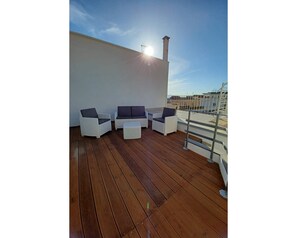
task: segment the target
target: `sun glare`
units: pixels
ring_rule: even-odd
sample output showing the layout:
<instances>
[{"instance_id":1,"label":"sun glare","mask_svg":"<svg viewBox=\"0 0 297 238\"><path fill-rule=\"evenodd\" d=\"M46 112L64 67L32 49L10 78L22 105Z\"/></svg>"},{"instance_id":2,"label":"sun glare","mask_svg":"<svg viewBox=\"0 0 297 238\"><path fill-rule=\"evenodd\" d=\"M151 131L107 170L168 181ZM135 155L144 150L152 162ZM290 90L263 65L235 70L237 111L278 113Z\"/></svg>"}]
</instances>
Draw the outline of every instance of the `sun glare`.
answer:
<instances>
[{"instance_id":1,"label":"sun glare","mask_svg":"<svg viewBox=\"0 0 297 238\"><path fill-rule=\"evenodd\" d=\"M154 52L154 50L152 46L146 46L144 49L144 54L150 56L152 56Z\"/></svg>"}]
</instances>

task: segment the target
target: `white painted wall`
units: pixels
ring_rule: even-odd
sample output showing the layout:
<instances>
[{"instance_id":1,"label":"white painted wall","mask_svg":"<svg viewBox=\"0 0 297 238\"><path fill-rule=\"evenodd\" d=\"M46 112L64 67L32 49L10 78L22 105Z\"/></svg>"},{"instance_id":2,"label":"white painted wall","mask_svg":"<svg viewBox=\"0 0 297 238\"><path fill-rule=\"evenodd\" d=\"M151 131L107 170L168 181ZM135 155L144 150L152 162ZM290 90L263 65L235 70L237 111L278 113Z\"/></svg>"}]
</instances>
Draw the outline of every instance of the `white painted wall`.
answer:
<instances>
[{"instance_id":1,"label":"white painted wall","mask_svg":"<svg viewBox=\"0 0 297 238\"><path fill-rule=\"evenodd\" d=\"M142 53L79 34L71 32L70 35L70 126L79 126L79 110L83 108L95 107L98 112L103 112L113 114L119 105L124 105L143 105L147 108L165 107L167 99L168 73L169 62L157 58L145 56ZM162 38L159 43L162 44Z\"/></svg>"}]
</instances>

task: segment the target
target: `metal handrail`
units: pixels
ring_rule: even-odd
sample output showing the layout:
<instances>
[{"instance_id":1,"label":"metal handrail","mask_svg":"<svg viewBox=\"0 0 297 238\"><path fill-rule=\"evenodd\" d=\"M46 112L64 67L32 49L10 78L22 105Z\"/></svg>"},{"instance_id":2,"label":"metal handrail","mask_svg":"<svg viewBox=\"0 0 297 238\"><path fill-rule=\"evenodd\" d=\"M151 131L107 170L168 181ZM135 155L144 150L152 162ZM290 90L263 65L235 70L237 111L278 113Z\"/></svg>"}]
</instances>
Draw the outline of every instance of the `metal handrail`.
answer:
<instances>
[{"instance_id":1,"label":"metal handrail","mask_svg":"<svg viewBox=\"0 0 297 238\"><path fill-rule=\"evenodd\" d=\"M220 113L218 113L216 117L215 129L213 139L212 147L211 151L210 160L207 160L212 163L213 161L213 155L215 143L216 137L218 126L219 119Z\"/></svg>"},{"instance_id":2,"label":"metal handrail","mask_svg":"<svg viewBox=\"0 0 297 238\"><path fill-rule=\"evenodd\" d=\"M200 122L193 120L190 119L191 115L191 112L198 112L194 110L189 110L188 115L188 119L186 119L187 123L186 136L184 147L184 149L188 150L187 149L188 145L189 134L192 134L200 136L212 141L211 152L210 159L207 160L211 163L213 163L213 157L215 144L216 142L222 144L225 151L228 153L228 149L226 145L221 141L216 139L217 134L217 130L219 129L227 131L227 129L218 125L219 119L221 115L225 116L226 115L219 113L221 112L215 113L205 113L207 114L211 114L216 116L216 120L215 125L208 124L206 123ZM196 133L189 131L190 126L190 122L191 123L197 124L209 127L214 128L214 133L212 138Z\"/></svg>"},{"instance_id":3,"label":"metal handrail","mask_svg":"<svg viewBox=\"0 0 297 238\"><path fill-rule=\"evenodd\" d=\"M209 140L213 140L213 138L197 133L196 132L188 131L189 134L195 135L201 137L202 137ZM215 142L221 144L227 153L228 153L228 148L223 141L222 141L215 139ZM185 131L186 133L186 130Z\"/></svg>"},{"instance_id":4,"label":"metal handrail","mask_svg":"<svg viewBox=\"0 0 297 238\"><path fill-rule=\"evenodd\" d=\"M192 120L188 121L195 124L197 124L213 128L221 129L222 130L226 130L226 128L224 127L214 125L205 123ZM186 121L188 120L187 118Z\"/></svg>"},{"instance_id":5,"label":"metal handrail","mask_svg":"<svg viewBox=\"0 0 297 238\"><path fill-rule=\"evenodd\" d=\"M197 110L190 110L191 112L205 114L213 115L217 115L219 113L213 112L205 112ZM228 116L228 114L225 114L220 112L220 116Z\"/></svg>"},{"instance_id":6,"label":"metal handrail","mask_svg":"<svg viewBox=\"0 0 297 238\"><path fill-rule=\"evenodd\" d=\"M184 148L185 149L187 150L188 148L187 149L188 145L189 133L189 126L190 116L191 110L189 110L188 114L188 118L187 129L186 138Z\"/></svg>"}]
</instances>

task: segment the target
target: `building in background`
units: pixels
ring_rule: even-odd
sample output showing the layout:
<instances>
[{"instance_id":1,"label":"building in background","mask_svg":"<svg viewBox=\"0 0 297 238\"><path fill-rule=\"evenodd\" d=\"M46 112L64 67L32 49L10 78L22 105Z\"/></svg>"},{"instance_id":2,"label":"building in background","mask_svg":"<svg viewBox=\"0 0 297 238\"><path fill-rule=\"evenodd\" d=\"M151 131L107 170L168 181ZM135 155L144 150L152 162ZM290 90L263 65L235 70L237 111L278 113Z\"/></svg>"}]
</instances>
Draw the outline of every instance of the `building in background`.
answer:
<instances>
[{"instance_id":1,"label":"building in background","mask_svg":"<svg viewBox=\"0 0 297 238\"><path fill-rule=\"evenodd\" d=\"M170 107L175 108L179 110L196 110L202 112L218 112L218 111L222 112L227 113L228 105L228 91L226 90L221 90L220 88L220 90L216 92L210 92L201 94L203 95L181 96L170 96L167 100L167 106Z\"/></svg>"}]
</instances>

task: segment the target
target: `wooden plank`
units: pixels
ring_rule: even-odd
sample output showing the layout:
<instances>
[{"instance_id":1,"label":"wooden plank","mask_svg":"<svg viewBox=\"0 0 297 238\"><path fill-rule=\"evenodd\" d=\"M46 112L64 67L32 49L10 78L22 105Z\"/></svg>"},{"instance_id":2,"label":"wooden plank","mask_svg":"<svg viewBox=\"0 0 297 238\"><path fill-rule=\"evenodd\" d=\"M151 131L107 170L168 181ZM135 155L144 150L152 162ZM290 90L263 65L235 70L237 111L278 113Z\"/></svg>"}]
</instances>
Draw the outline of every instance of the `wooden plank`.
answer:
<instances>
[{"instance_id":1,"label":"wooden plank","mask_svg":"<svg viewBox=\"0 0 297 238\"><path fill-rule=\"evenodd\" d=\"M127 209L115 182L108 167L106 162L106 158L112 156L102 140L97 140L96 144L99 148L99 150L102 156L98 157L96 157L98 165L100 168L102 176L108 195L109 199L113 212L114 217L118 227L122 236L126 234L130 230L134 229L134 224Z\"/></svg>"},{"instance_id":2,"label":"wooden plank","mask_svg":"<svg viewBox=\"0 0 297 238\"><path fill-rule=\"evenodd\" d=\"M83 237L83 230L81 222L81 217L79 203L79 189L78 168L78 142L76 141L71 143L70 150L70 237L75 238Z\"/></svg>"},{"instance_id":3,"label":"wooden plank","mask_svg":"<svg viewBox=\"0 0 297 238\"><path fill-rule=\"evenodd\" d=\"M141 159L148 166L157 174L158 174L160 178L164 181L171 190L175 192L179 190L181 186L168 174L166 172L168 167L163 164L165 163L157 163L154 161L159 161L158 158L151 153L146 150L138 141L134 140L129 144L131 144L131 148L133 148L139 159ZM173 173L172 169L169 173Z\"/></svg>"},{"instance_id":4,"label":"wooden plank","mask_svg":"<svg viewBox=\"0 0 297 238\"><path fill-rule=\"evenodd\" d=\"M103 237L120 237L118 229L114 220L112 212L104 185L102 178L101 173L96 161L96 156L101 156L98 148L93 148L91 143L87 143L87 149L89 165L93 191L97 214L101 230Z\"/></svg>"},{"instance_id":5,"label":"wooden plank","mask_svg":"<svg viewBox=\"0 0 297 238\"><path fill-rule=\"evenodd\" d=\"M161 144L149 138L145 138L144 141L143 146L147 149L154 152L154 154L171 168L182 177L187 180L191 178L193 174L198 173L192 168L190 168L184 165L182 161L184 159L177 158L176 159L177 155L170 151L165 149Z\"/></svg>"},{"instance_id":6,"label":"wooden plank","mask_svg":"<svg viewBox=\"0 0 297 238\"><path fill-rule=\"evenodd\" d=\"M138 179L154 201L155 203L158 207L162 205L166 199L164 196L141 168L138 165L133 159L130 155L131 151L127 151L127 149L124 145L124 141L114 134L110 136L112 139L116 148L126 163L133 172Z\"/></svg>"},{"instance_id":7,"label":"wooden plank","mask_svg":"<svg viewBox=\"0 0 297 238\"><path fill-rule=\"evenodd\" d=\"M191 195L189 193L182 189L177 193L173 195L174 198L180 205L182 207L189 213L191 213L195 216L199 216L202 220L204 222L207 224L221 236L219 237L226 237L227 235L227 224L226 224L219 219L214 215L210 213L209 212L201 203L198 199L196 199Z\"/></svg>"},{"instance_id":8,"label":"wooden plank","mask_svg":"<svg viewBox=\"0 0 297 238\"><path fill-rule=\"evenodd\" d=\"M158 139L158 143L162 145L163 149L165 148L169 150L167 151L170 151L171 155L177 156L178 158L182 158L184 159L180 159L183 165L184 165L190 168L203 168L199 165L204 165L204 169L205 167L205 166L208 162L200 158L201 157L197 154L195 154L196 157L198 162L198 165L197 164L193 164L189 162L189 159L190 155L194 155L193 152L188 150L187 151L183 149L183 144L177 144L177 138L174 137L174 134L172 134L170 139L168 136L159 136ZM146 139L152 140L152 138L151 136Z\"/></svg>"},{"instance_id":9,"label":"wooden plank","mask_svg":"<svg viewBox=\"0 0 297 238\"><path fill-rule=\"evenodd\" d=\"M149 218L152 224L159 235L160 237L165 238L178 238L180 237L176 232L174 229L167 220L162 214L162 213L157 210L157 211L154 212Z\"/></svg>"},{"instance_id":10,"label":"wooden plank","mask_svg":"<svg viewBox=\"0 0 297 238\"><path fill-rule=\"evenodd\" d=\"M201 170L201 174L207 178L210 178L211 180L215 179L218 183L214 182L220 187L219 189L223 186L224 186L219 167L216 163L209 163L206 158L192 151L188 150L184 150L182 146L175 144L175 142L180 140L179 139L180 136L177 137L176 136L182 133L180 131L179 133L175 133L171 135L176 137L177 138L166 138L167 139L166 143L165 141L163 142L166 147L170 149L174 149L174 151L198 168ZM182 139L184 139L186 135L184 135Z\"/></svg>"},{"instance_id":11,"label":"wooden plank","mask_svg":"<svg viewBox=\"0 0 297 238\"><path fill-rule=\"evenodd\" d=\"M180 237L189 237L193 236L200 237L206 236L213 237L227 237L227 201L222 199L217 193L222 181L219 169L215 164L209 164L191 151L182 150L183 140L179 132L171 134L165 137L148 129L142 129L142 138L137 140L122 140L122 130L111 132L99 139L80 136L79 127L70 130L70 151L75 151L72 147L77 141L88 148L89 143L101 141L104 148L109 156L103 156L99 149L93 149L92 143L90 153L87 149L87 164L89 168L89 178L93 195L93 214L97 215L97 225L102 237L118 237L122 234L126 237L140 237L137 228L133 229L124 234L120 233L114 218L119 211L111 209L111 203L107 194L103 178L106 177L98 166L96 156L102 156L105 163L105 170L109 173L109 177L114 181L114 187L118 192L134 225L139 228L143 237L150 228L140 223L148 216L149 223L156 232L151 234L163 237ZM158 208L148 192L124 160L126 153L130 156L131 161L142 169L150 180L155 181L147 171L152 171L174 192L162 206ZM83 181L78 182L78 195L75 195L75 181L80 180L81 176L80 159L78 169L78 179L75 178L75 164L70 164L71 185L74 189L70 193L70 210L71 208L71 196L79 199L75 206L77 215L77 205L81 206L79 211L81 218L71 224L75 213L70 211L70 234L79 234L79 229L75 229L73 225L81 220L82 231L86 231L86 237L91 237L92 227L88 232L85 223L90 219L85 207L87 199L81 204L81 195L86 192L80 190ZM117 231L118 236L104 235L102 221L106 221L106 217L99 219L99 209L103 205L97 199L98 193L98 176L100 177L102 186L107 203L105 208L109 207L112 221ZM92 173L92 158L89 160L89 153L94 157L95 165ZM79 151L70 153L70 160L73 160ZM122 148L126 149L124 154L119 153ZM155 186L163 193L161 187ZM195 228L196 222L200 228ZM133 209L134 202L137 208ZM110 223L105 226L110 227ZM149 209L146 208L149 203Z\"/></svg>"},{"instance_id":12,"label":"wooden plank","mask_svg":"<svg viewBox=\"0 0 297 238\"><path fill-rule=\"evenodd\" d=\"M177 217L177 212L175 209L171 210L170 209L172 208L168 208L168 202L163 206L159 210L162 214L168 221L172 227L173 227L180 237L191 237L192 234L190 232L191 227L187 225L188 224L184 221L179 219L178 215ZM167 206L165 206L166 204Z\"/></svg>"},{"instance_id":13,"label":"wooden plank","mask_svg":"<svg viewBox=\"0 0 297 238\"><path fill-rule=\"evenodd\" d=\"M124 238L141 238L138 233L136 228L134 229L125 235Z\"/></svg>"},{"instance_id":14,"label":"wooden plank","mask_svg":"<svg viewBox=\"0 0 297 238\"><path fill-rule=\"evenodd\" d=\"M213 164L208 163L206 158L190 150L185 150L184 147L184 142L180 143L179 138L174 135L176 134L173 134L171 138L164 138L162 142L168 149L174 149L175 153L185 158L195 166L199 167L203 166L204 169L209 169L208 171L211 173L213 173Z\"/></svg>"},{"instance_id":15,"label":"wooden plank","mask_svg":"<svg viewBox=\"0 0 297 238\"><path fill-rule=\"evenodd\" d=\"M192 151L183 149L183 141L180 140L180 136L177 136L181 133L174 133L169 135L171 136L165 136L157 138L162 141L162 145L169 149L170 150L174 150L174 152L181 156L198 168L203 170L203 171L215 176L221 175L218 166L215 164L208 163L206 158ZM182 139L184 140L185 136L185 134Z\"/></svg>"},{"instance_id":16,"label":"wooden plank","mask_svg":"<svg viewBox=\"0 0 297 238\"><path fill-rule=\"evenodd\" d=\"M219 190L216 190L216 193L203 183L201 181L201 177L203 176L198 175L194 177L193 178L190 182L195 188L199 190L211 200L213 201L221 207L226 211L227 211L227 200L224 198L219 194Z\"/></svg>"},{"instance_id":17,"label":"wooden plank","mask_svg":"<svg viewBox=\"0 0 297 238\"><path fill-rule=\"evenodd\" d=\"M213 201L211 200L200 191L190 184L182 188L186 191L203 205L208 211L208 212L216 217L226 224L227 224L227 212Z\"/></svg>"},{"instance_id":18,"label":"wooden plank","mask_svg":"<svg viewBox=\"0 0 297 238\"><path fill-rule=\"evenodd\" d=\"M170 141L165 142L167 143L163 143L164 146L171 150L173 150L187 161L188 166L191 166L199 171L200 177L201 182L203 183L215 192L216 192L223 187L224 187L224 184L219 170L219 166L215 163L212 164L207 162L206 158L201 159L199 154L197 154L189 150L188 151L184 150L181 146L177 146L173 144L175 143L170 143Z\"/></svg>"},{"instance_id":19,"label":"wooden plank","mask_svg":"<svg viewBox=\"0 0 297 238\"><path fill-rule=\"evenodd\" d=\"M114 141L112 141L109 137L105 137L104 140L108 146L114 158L129 184L140 203L147 215L150 215L153 210L157 207L155 203L141 184L132 171L127 165L115 146L113 145ZM149 204L149 208L148 209L147 204Z\"/></svg>"},{"instance_id":20,"label":"wooden plank","mask_svg":"<svg viewBox=\"0 0 297 238\"><path fill-rule=\"evenodd\" d=\"M194 171L193 168L193 166L189 166L188 161L183 158L185 157L180 156L176 151L179 147L183 148L180 145L173 147L169 149L166 145L166 137L168 140L167 136L158 135L160 134L158 133L157 133L156 138L152 136L153 135L155 134L152 134L157 132L152 131L150 136L147 137L143 140L147 143L149 143L155 146L159 147L159 150L164 153L166 150L167 156L168 157L174 159L179 162L177 163L183 167L181 168L186 168L190 171ZM172 143L174 143L173 140Z\"/></svg>"},{"instance_id":21,"label":"wooden plank","mask_svg":"<svg viewBox=\"0 0 297 238\"><path fill-rule=\"evenodd\" d=\"M146 219L136 227L139 234L141 238L152 238L156 237L157 238L161 238L157 232L154 227L151 223L149 219Z\"/></svg>"},{"instance_id":22,"label":"wooden plank","mask_svg":"<svg viewBox=\"0 0 297 238\"><path fill-rule=\"evenodd\" d=\"M194 216L183 209L177 201L172 197L166 204L160 208L161 213L164 215L169 222L175 229L178 234L182 237L212 237L216 238L219 237L219 234L209 226L203 222L201 218L198 216Z\"/></svg>"},{"instance_id":23,"label":"wooden plank","mask_svg":"<svg viewBox=\"0 0 297 238\"><path fill-rule=\"evenodd\" d=\"M184 134L182 138L183 139L185 138L185 134L181 132L177 132L177 133L172 134L172 138L165 138L166 142L162 141L162 144L169 149L174 151L181 156L186 160L193 164L193 166L197 168L200 172L200 174L204 177L201 177L202 182L206 181L205 185L207 186L215 192L219 189L220 189L225 186L224 185L219 168L219 166L215 163L211 163L207 162L207 159L198 154L193 152L193 151L188 150L184 150L181 145L176 144L176 141L179 141L179 134ZM209 180L213 182L209 184Z\"/></svg>"},{"instance_id":24,"label":"wooden plank","mask_svg":"<svg viewBox=\"0 0 297 238\"><path fill-rule=\"evenodd\" d=\"M173 192L169 186L162 180L165 179L161 177L161 174L157 174L154 169L143 161L148 159L147 158L145 154L144 154L136 148L134 144L130 144L134 142L132 141L128 141L127 144L128 145L126 148L127 151L135 162L150 179L153 183L164 196L167 200L173 193ZM156 165L155 169L159 169L159 172L161 172L159 168ZM152 163L148 163L152 165L153 163L150 161Z\"/></svg>"},{"instance_id":25,"label":"wooden plank","mask_svg":"<svg viewBox=\"0 0 297 238\"><path fill-rule=\"evenodd\" d=\"M142 143L136 142L138 145L138 147L137 148L147 155L150 160L152 161L171 178L177 183L172 185L168 181L168 183L174 192L178 191L187 181L181 176L177 173L170 167L168 165L167 161L159 158L157 153L154 154L152 151L148 151L146 147ZM165 178L165 175L161 172L159 171L155 168L158 173L161 173Z\"/></svg>"},{"instance_id":26,"label":"wooden plank","mask_svg":"<svg viewBox=\"0 0 297 238\"><path fill-rule=\"evenodd\" d=\"M87 157L85 147L85 142L79 142L79 195L80 209L84 234L84 237L102 237L98 224L96 215L95 208L94 200L92 190L88 165Z\"/></svg>"},{"instance_id":27,"label":"wooden plank","mask_svg":"<svg viewBox=\"0 0 297 238\"><path fill-rule=\"evenodd\" d=\"M146 143L150 143L150 142L156 146L162 147L161 149L160 147L161 153L167 152L167 155L168 159L172 159L175 163L177 163L179 167L186 171L187 171L188 174L192 175L199 174L203 175L206 179L215 184L219 184L221 188L222 187L224 186L223 181L220 175L215 175L205 172L205 166L203 167L194 165L193 163L189 162L187 157L185 158L177 153L171 148L168 150L165 149L163 144L160 142L156 142L156 140L152 140L151 137L146 139ZM214 166L218 167L218 165L216 164L212 164L212 166ZM190 151L184 151L184 153L188 152ZM152 145L150 144L150 146L154 146Z\"/></svg>"},{"instance_id":28,"label":"wooden plank","mask_svg":"<svg viewBox=\"0 0 297 238\"><path fill-rule=\"evenodd\" d=\"M78 126L76 127L71 127L70 130L70 136L69 134L70 138L71 143L72 142L80 139L81 138L80 131L80 127Z\"/></svg>"},{"instance_id":29,"label":"wooden plank","mask_svg":"<svg viewBox=\"0 0 297 238\"><path fill-rule=\"evenodd\" d=\"M113 157L114 156L109 156L105 159L107 159L107 163L115 181L123 199L130 214L135 225L136 225L142 221L147 217L145 212L140 203L129 184L121 170Z\"/></svg>"}]
</instances>

